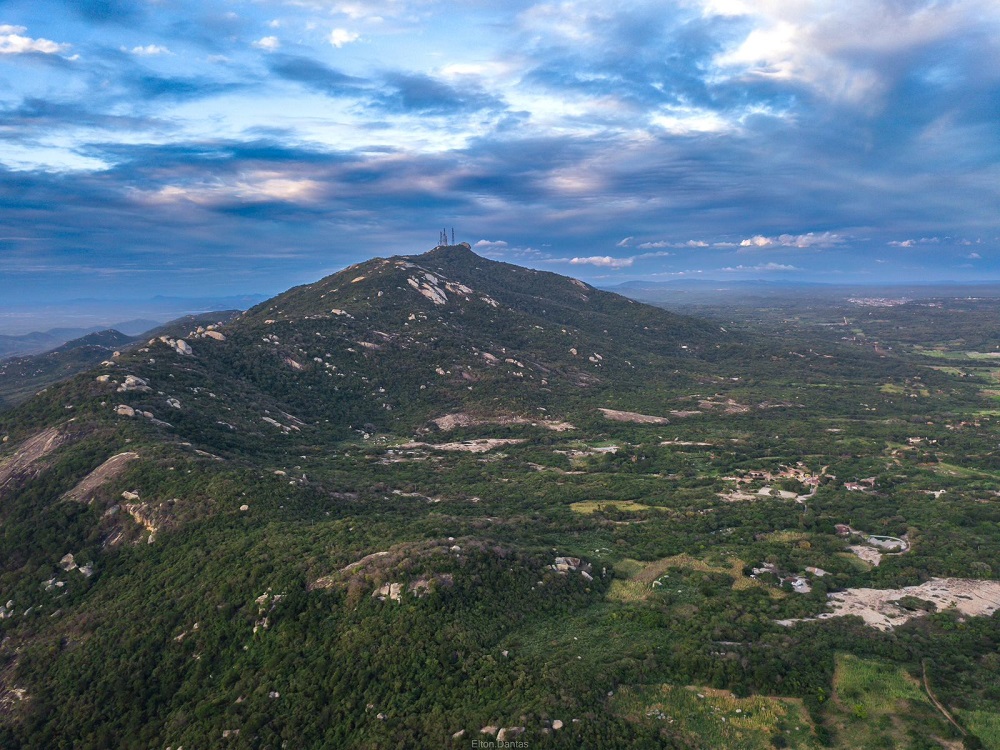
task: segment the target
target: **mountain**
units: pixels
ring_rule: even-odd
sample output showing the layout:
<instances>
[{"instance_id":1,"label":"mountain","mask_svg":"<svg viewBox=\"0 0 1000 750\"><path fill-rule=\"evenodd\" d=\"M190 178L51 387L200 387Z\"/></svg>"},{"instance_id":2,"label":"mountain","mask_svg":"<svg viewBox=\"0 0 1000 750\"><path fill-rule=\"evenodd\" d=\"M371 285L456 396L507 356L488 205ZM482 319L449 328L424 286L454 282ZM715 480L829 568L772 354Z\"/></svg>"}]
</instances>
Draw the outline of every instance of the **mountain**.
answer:
<instances>
[{"instance_id":1,"label":"mountain","mask_svg":"<svg viewBox=\"0 0 1000 750\"><path fill-rule=\"evenodd\" d=\"M472 739L562 747L816 747L840 726L855 732L840 747L872 746L848 713L865 698L836 688L846 669L892 675L877 659L928 660L943 701L964 690L963 706L989 714L990 650L1000 643L989 617L967 617L962 628L913 594L906 617L927 616L911 630L884 634L852 620L791 623L823 613L832 588L916 585L923 573L985 579L1000 546L990 533L992 475L968 463L992 444L974 440L971 422L949 431L935 426L983 407L977 382L872 352L772 339L654 308L565 277L485 260L463 243L416 255L374 259L270 299L227 321L189 320L153 333L0 415L0 747L466 747ZM873 732L953 732L910 688L910 702L870 726ZM864 530L909 540L916 551L872 567L852 553ZM958 461L977 494L967 496L934 462ZM926 505L941 483L948 483L947 512ZM858 537L839 537L835 526L850 523Z\"/></svg>"},{"instance_id":2,"label":"mountain","mask_svg":"<svg viewBox=\"0 0 1000 750\"><path fill-rule=\"evenodd\" d=\"M160 324L160 322L146 319L135 319L103 327L95 326L84 328L54 328L46 331L17 335L0 335L0 360L16 356L24 356L49 351L79 338L106 330L115 330L130 336L137 335Z\"/></svg>"},{"instance_id":3,"label":"mountain","mask_svg":"<svg viewBox=\"0 0 1000 750\"><path fill-rule=\"evenodd\" d=\"M117 350L125 349L141 338L115 329L110 329L90 333L66 342L41 354L13 357L0 362L0 409L13 406L29 398L42 389L73 376L94 366L107 359ZM199 326L227 322L241 311L222 311L186 316L151 329L142 328L146 336L156 336L167 334L182 336L188 331ZM135 330L133 326L146 324L151 321L135 320L125 324L129 330ZM71 329L62 329L64 334Z\"/></svg>"}]
</instances>

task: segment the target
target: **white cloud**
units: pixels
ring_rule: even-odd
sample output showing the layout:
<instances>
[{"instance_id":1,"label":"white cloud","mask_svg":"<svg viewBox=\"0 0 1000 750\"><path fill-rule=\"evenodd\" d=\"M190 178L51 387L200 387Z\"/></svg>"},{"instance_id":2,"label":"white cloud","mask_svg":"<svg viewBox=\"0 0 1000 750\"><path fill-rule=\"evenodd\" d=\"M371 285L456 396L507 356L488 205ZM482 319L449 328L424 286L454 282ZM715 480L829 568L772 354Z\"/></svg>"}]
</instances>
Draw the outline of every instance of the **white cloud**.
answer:
<instances>
[{"instance_id":1,"label":"white cloud","mask_svg":"<svg viewBox=\"0 0 1000 750\"><path fill-rule=\"evenodd\" d=\"M887 243L889 246L909 248L917 245L932 244L939 244L941 240L939 237L924 237L917 239L908 239L901 241L891 241Z\"/></svg>"},{"instance_id":2,"label":"white cloud","mask_svg":"<svg viewBox=\"0 0 1000 750\"><path fill-rule=\"evenodd\" d=\"M775 243L771 238L759 235L757 235L751 238L745 239L740 242L740 247L766 247Z\"/></svg>"},{"instance_id":3,"label":"white cloud","mask_svg":"<svg viewBox=\"0 0 1000 750\"><path fill-rule=\"evenodd\" d=\"M149 45L133 47L129 52L134 55L141 56L154 56L164 54L172 54L168 48L153 44L149 44ZM125 47L121 49L125 52Z\"/></svg>"},{"instance_id":4,"label":"white cloud","mask_svg":"<svg viewBox=\"0 0 1000 750\"><path fill-rule=\"evenodd\" d=\"M334 28L329 35L329 43L335 47L340 48L347 44L357 41L360 37L359 33L340 28Z\"/></svg>"},{"instance_id":5,"label":"white cloud","mask_svg":"<svg viewBox=\"0 0 1000 750\"><path fill-rule=\"evenodd\" d=\"M976 260L977 259L981 259L982 257L979 253L975 252L973 252L964 257L968 259Z\"/></svg>"},{"instance_id":6,"label":"white cloud","mask_svg":"<svg viewBox=\"0 0 1000 750\"><path fill-rule=\"evenodd\" d=\"M629 267L633 264L634 259L630 257L626 258L616 258L609 256L592 256L588 257L574 257L568 262L575 265L580 265L587 264L599 267L614 268L622 268Z\"/></svg>"},{"instance_id":7,"label":"white cloud","mask_svg":"<svg viewBox=\"0 0 1000 750\"><path fill-rule=\"evenodd\" d=\"M68 50L71 45L58 43L44 38L33 38L22 35L27 29L23 26L8 25L4 24L0 26L0 54L26 54L30 53L55 54Z\"/></svg>"},{"instance_id":8,"label":"white cloud","mask_svg":"<svg viewBox=\"0 0 1000 750\"><path fill-rule=\"evenodd\" d=\"M474 248L484 250L494 250L508 247L508 242L500 240L496 241L492 241L484 239L481 239L473 245Z\"/></svg>"},{"instance_id":9,"label":"white cloud","mask_svg":"<svg viewBox=\"0 0 1000 750\"><path fill-rule=\"evenodd\" d=\"M671 243L664 241L656 241L652 242L645 242L638 245L638 248L643 249L654 249L658 248L671 247Z\"/></svg>"},{"instance_id":10,"label":"white cloud","mask_svg":"<svg viewBox=\"0 0 1000 750\"><path fill-rule=\"evenodd\" d=\"M742 240L739 244L743 252L749 249L772 247L791 247L796 248L829 247L845 243L845 238L837 234L829 232L817 233L810 232L805 234L796 235L784 234L773 237L758 235ZM716 244L721 246L721 242Z\"/></svg>"},{"instance_id":11,"label":"white cloud","mask_svg":"<svg viewBox=\"0 0 1000 750\"><path fill-rule=\"evenodd\" d=\"M253 42L253 46L262 49L269 51L273 51L279 49L281 45L280 40L274 36L266 36Z\"/></svg>"},{"instance_id":12,"label":"white cloud","mask_svg":"<svg viewBox=\"0 0 1000 750\"><path fill-rule=\"evenodd\" d=\"M616 247L628 247L634 238L635 237L629 236L624 238L617 243L616 242Z\"/></svg>"},{"instance_id":13,"label":"white cloud","mask_svg":"<svg viewBox=\"0 0 1000 750\"><path fill-rule=\"evenodd\" d=\"M673 109L661 114L653 115L650 119L651 124L661 128L673 135L691 135L701 133L718 133L734 129L734 125L714 111L684 108L686 109Z\"/></svg>"}]
</instances>

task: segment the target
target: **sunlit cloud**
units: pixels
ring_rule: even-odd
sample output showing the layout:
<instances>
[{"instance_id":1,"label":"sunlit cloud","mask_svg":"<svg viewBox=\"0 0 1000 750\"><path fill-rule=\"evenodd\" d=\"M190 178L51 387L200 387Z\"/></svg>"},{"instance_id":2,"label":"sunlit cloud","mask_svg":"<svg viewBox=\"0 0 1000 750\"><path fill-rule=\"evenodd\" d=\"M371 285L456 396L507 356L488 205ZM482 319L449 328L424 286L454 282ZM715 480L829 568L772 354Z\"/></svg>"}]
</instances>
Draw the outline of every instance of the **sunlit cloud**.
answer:
<instances>
[{"instance_id":1,"label":"sunlit cloud","mask_svg":"<svg viewBox=\"0 0 1000 750\"><path fill-rule=\"evenodd\" d=\"M843 237L832 232L814 233L811 232L797 235L785 234L771 237L759 235L744 239L739 243L741 248L750 249L774 247L797 248L830 247L842 244L847 240Z\"/></svg>"},{"instance_id":2,"label":"sunlit cloud","mask_svg":"<svg viewBox=\"0 0 1000 750\"><path fill-rule=\"evenodd\" d=\"M341 28L334 28L329 35L329 41L331 45L339 49L345 45L356 41L360 38L360 34Z\"/></svg>"}]
</instances>

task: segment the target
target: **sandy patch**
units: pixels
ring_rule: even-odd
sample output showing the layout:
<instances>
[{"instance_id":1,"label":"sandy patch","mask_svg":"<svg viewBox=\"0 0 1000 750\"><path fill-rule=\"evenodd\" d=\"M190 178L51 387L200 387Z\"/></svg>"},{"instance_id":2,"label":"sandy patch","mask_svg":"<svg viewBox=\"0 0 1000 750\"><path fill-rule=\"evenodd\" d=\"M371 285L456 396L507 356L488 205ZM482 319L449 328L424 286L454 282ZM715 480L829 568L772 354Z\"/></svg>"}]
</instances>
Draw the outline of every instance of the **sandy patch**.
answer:
<instances>
[{"instance_id":1,"label":"sandy patch","mask_svg":"<svg viewBox=\"0 0 1000 750\"><path fill-rule=\"evenodd\" d=\"M613 421L643 424L668 424L669 420L665 417L648 415L632 412L615 410L604 408L599 408L599 410L605 418Z\"/></svg>"},{"instance_id":2,"label":"sandy patch","mask_svg":"<svg viewBox=\"0 0 1000 750\"><path fill-rule=\"evenodd\" d=\"M65 494L63 499L79 502L88 503L92 501L94 492L106 483L120 475L131 461L138 458L139 454L135 452L124 452L111 457L91 472L72 489Z\"/></svg>"},{"instance_id":3,"label":"sandy patch","mask_svg":"<svg viewBox=\"0 0 1000 750\"><path fill-rule=\"evenodd\" d=\"M848 549L860 559L875 566L879 565L883 556L881 552L871 547L860 545L851 545Z\"/></svg>"},{"instance_id":4,"label":"sandy patch","mask_svg":"<svg viewBox=\"0 0 1000 750\"><path fill-rule=\"evenodd\" d=\"M828 600L834 612L821 614L814 618L804 618L815 620L850 615L860 616L869 626L886 631L911 619L925 615L926 611L906 609L897 603L902 597L910 596L934 603L939 611L952 608L967 616L989 615L1000 609L1000 581L948 578L935 578L920 585L894 589L850 589L829 595ZM778 623L788 625L802 620L783 620Z\"/></svg>"},{"instance_id":5,"label":"sandy patch","mask_svg":"<svg viewBox=\"0 0 1000 750\"><path fill-rule=\"evenodd\" d=\"M512 415L488 417L477 417L464 413L454 413L431 420L433 424L443 431L447 431L461 427L488 425L525 425L536 426L559 432L576 429L571 423L563 421L547 419L531 419L526 417Z\"/></svg>"},{"instance_id":6,"label":"sandy patch","mask_svg":"<svg viewBox=\"0 0 1000 750\"><path fill-rule=\"evenodd\" d=\"M763 497L757 494L739 491L734 491L727 493L717 493L718 495L723 501L728 502L759 501Z\"/></svg>"}]
</instances>

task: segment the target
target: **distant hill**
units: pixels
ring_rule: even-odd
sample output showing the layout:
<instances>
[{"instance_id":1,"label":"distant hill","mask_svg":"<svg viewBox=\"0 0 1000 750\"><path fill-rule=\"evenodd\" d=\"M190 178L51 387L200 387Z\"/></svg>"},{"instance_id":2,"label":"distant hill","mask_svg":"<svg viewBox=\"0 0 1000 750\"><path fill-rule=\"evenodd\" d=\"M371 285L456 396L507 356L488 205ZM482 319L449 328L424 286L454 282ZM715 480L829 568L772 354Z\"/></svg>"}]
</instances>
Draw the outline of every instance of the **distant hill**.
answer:
<instances>
[{"instance_id":1,"label":"distant hill","mask_svg":"<svg viewBox=\"0 0 1000 750\"><path fill-rule=\"evenodd\" d=\"M0 362L0 409L11 407L29 398L40 390L84 371L107 359L117 350L123 350L134 343L151 337L168 334L180 337L199 326L227 322L241 313L237 309L186 316L162 325L153 322L155 328L142 330L140 335L129 335L117 329L110 329L89 333L61 344L40 354L11 357ZM125 324L133 331L136 325L145 324L152 321L136 320ZM56 329L58 339L72 329Z\"/></svg>"},{"instance_id":2,"label":"distant hill","mask_svg":"<svg viewBox=\"0 0 1000 750\"><path fill-rule=\"evenodd\" d=\"M84 328L63 327L50 329L43 332L35 332L18 335L0 335L0 360L16 356L21 356L49 351L67 342L104 330L116 330L132 337L161 324L160 321L145 319L136 319L114 324L105 327L95 326Z\"/></svg>"}]
</instances>

